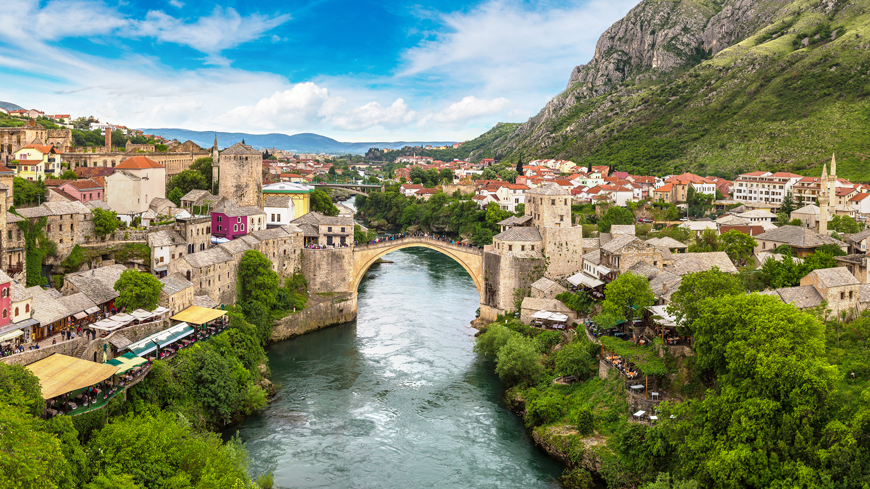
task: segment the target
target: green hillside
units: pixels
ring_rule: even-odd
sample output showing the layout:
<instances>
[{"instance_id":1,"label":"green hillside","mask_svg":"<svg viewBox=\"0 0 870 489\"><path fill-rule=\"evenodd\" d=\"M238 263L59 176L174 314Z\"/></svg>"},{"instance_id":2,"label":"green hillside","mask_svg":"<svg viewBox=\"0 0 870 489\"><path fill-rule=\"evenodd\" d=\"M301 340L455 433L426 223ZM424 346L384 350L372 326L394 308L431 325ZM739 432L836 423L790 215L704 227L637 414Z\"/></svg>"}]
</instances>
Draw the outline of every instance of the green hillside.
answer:
<instances>
[{"instance_id":1,"label":"green hillside","mask_svg":"<svg viewBox=\"0 0 870 489\"><path fill-rule=\"evenodd\" d=\"M775 12L773 23L708 59L651 82L647 76L635 76L614 87L610 93L593 98L581 99L555 117L536 117L509 136L484 134L479 140L492 140L497 147L472 141L466 144L510 162L545 157L571 159L581 165L605 164L621 171L656 174L679 173L684 171L725 176L758 169L792 171L808 174L820 174L822 164L836 151L840 176L870 182L870 81L870 0L847 3L800 1L793 2ZM567 96L578 87L570 87L558 98Z\"/></svg>"}]
</instances>

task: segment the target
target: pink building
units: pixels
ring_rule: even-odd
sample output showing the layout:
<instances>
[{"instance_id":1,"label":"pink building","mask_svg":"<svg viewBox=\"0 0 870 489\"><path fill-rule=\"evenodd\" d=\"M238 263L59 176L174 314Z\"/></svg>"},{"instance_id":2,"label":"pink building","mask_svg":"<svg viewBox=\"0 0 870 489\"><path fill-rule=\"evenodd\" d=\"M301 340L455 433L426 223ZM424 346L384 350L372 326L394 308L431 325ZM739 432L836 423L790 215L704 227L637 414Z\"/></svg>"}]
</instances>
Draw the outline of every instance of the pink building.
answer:
<instances>
[{"instance_id":1,"label":"pink building","mask_svg":"<svg viewBox=\"0 0 870 489\"><path fill-rule=\"evenodd\" d=\"M104 188L96 182L90 179L81 179L65 183L58 188L60 190L74 197L78 200L83 203L93 200L103 200Z\"/></svg>"},{"instance_id":2,"label":"pink building","mask_svg":"<svg viewBox=\"0 0 870 489\"><path fill-rule=\"evenodd\" d=\"M0 327L8 325L11 321L11 278L6 275L7 274L0 273Z\"/></svg>"}]
</instances>

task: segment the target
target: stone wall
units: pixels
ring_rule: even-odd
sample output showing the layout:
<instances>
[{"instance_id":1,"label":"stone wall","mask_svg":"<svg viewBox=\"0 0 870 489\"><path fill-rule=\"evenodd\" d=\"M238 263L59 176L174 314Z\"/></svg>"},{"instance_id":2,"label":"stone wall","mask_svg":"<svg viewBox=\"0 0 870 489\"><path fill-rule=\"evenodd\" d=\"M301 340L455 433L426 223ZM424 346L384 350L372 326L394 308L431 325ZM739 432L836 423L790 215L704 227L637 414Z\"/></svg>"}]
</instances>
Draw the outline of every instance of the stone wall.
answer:
<instances>
[{"instance_id":1,"label":"stone wall","mask_svg":"<svg viewBox=\"0 0 870 489\"><path fill-rule=\"evenodd\" d=\"M502 256L492 251L485 251L484 256L484 290L482 303L492 307L500 313L515 309L515 290L525 290L527 296L530 291L531 284L543 276L545 269L545 260L538 258L527 258L512 256Z\"/></svg>"},{"instance_id":2,"label":"stone wall","mask_svg":"<svg viewBox=\"0 0 870 489\"><path fill-rule=\"evenodd\" d=\"M345 294L328 301L309 305L306 309L290 315L276 322L272 334L271 341L278 341L290 338L329 326L351 321L356 318L357 310L357 300L354 294Z\"/></svg>"},{"instance_id":3,"label":"stone wall","mask_svg":"<svg viewBox=\"0 0 870 489\"><path fill-rule=\"evenodd\" d=\"M582 270L583 240L582 227L564 227L546 228L542 229L544 253L547 259L547 277L554 280L570 276Z\"/></svg>"},{"instance_id":4,"label":"stone wall","mask_svg":"<svg viewBox=\"0 0 870 489\"><path fill-rule=\"evenodd\" d=\"M460 185L446 185L442 186L442 191L448 195L451 195L458 190L463 195L470 195L475 193L475 185Z\"/></svg>"},{"instance_id":5,"label":"stone wall","mask_svg":"<svg viewBox=\"0 0 870 489\"><path fill-rule=\"evenodd\" d=\"M53 354L58 353L70 356L74 356L75 352L82 346L86 344L86 339L82 337L76 337L75 339L64 341L55 345L51 345L37 350L26 350L25 352L0 359L4 363L11 365L28 365Z\"/></svg>"},{"instance_id":6,"label":"stone wall","mask_svg":"<svg viewBox=\"0 0 870 489\"><path fill-rule=\"evenodd\" d=\"M352 248L338 248L334 249L304 249L301 253L301 269L308 282L310 293L344 292L354 293L352 281L354 257Z\"/></svg>"}]
</instances>

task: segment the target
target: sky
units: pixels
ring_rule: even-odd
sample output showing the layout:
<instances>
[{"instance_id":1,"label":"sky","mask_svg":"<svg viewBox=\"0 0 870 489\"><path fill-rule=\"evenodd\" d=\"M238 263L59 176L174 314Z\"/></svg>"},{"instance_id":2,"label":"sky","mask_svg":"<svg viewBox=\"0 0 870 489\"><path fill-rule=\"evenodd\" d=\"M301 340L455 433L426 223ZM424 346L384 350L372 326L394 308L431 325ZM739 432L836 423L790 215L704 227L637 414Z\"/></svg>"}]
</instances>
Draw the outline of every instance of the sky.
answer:
<instances>
[{"instance_id":1,"label":"sky","mask_svg":"<svg viewBox=\"0 0 870 489\"><path fill-rule=\"evenodd\" d=\"M102 121L134 128L177 128L257 133L317 133L343 141L462 141L475 138L499 122L524 122L566 87L571 69L592 59L598 37L637 4L639 0L521 1L493 0L479 2L378 0L243 1L139 0L3 0L0 20L0 99L50 114L93 115Z\"/></svg>"}]
</instances>

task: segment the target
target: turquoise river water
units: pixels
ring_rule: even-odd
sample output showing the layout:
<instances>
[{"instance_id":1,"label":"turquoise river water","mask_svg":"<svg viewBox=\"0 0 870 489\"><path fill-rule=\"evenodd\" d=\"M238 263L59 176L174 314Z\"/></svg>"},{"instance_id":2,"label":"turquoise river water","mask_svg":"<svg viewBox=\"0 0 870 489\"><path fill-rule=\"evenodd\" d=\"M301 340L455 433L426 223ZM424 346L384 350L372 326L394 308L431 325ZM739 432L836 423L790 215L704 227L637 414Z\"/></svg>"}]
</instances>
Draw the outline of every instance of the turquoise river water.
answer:
<instances>
[{"instance_id":1,"label":"turquoise river water","mask_svg":"<svg viewBox=\"0 0 870 489\"><path fill-rule=\"evenodd\" d=\"M501 399L505 389L493 371L493 364L472 351L475 330L468 326L479 305L478 293L470 277L457 263L433 250L416 248L397 251L383 257L395 263L375 264L359 287L358 320L272 345L268 351L273 380L278 388L278 396L262 413L249 417L226 434L238 432L250 452L252 475L273 471L276 488L554 488L563 468L535 447L520 419L507 409Z\"/></svg>"}]
</instances>

